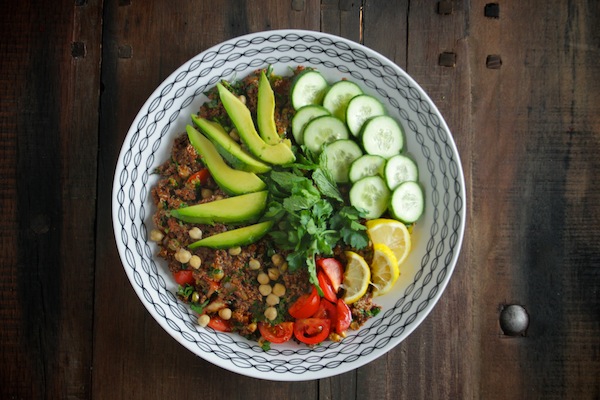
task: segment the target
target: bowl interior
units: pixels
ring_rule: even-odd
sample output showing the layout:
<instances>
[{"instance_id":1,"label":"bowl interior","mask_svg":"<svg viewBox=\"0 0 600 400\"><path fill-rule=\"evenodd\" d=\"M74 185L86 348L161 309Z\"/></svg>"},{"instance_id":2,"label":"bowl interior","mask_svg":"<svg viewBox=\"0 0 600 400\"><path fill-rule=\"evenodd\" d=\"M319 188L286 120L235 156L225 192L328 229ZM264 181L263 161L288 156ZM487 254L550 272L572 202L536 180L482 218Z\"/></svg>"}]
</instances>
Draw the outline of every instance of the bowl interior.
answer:
<instances>
[{"instance_id":1,"label":"bowl interior","mask_svg":"<svg viewBox=\"0 0 600 400\"><path fill-rule=\"evenodd\" d=\"M205 51L183 65L163 82L149 98L132 124L123 145L116 169L113 190L113 220L117 246L127 274L139 298L159 324L180 343L199 356L226 369L253 377L276 380L302 380L322 378L342 373L368 363L393 348L420 324L438 300L447 284L455 266L464 233L465 219L465 186L459 155L446 123L431 100L415 81L391 61L367 48L339 37L310 31L285 30L255 33L230 40ZM384 104L389 114L402 123L406 133L406 148L418 165L426 199L425 212L413 232L413 250L401 270L401 277L391 292L375 300L384 308L379 315L338 343L328 342L313 348L293 344L277 345L265 353L257 344L237 335L221 333L197 327L195 314L174 296L177 287L164 262L156 257L157 248L147 237L153 226L151 219L154 210L149 191L158 179L153 170L168 158L173 139L184 132L191 116L207 98L204 93L222 79L231 80L244 77L255 70L270 65L277 74L288 75L296 65L316 68L332 83L344 78L354 81L367 93L378 97Z\"/></svg>"}]
</instances>

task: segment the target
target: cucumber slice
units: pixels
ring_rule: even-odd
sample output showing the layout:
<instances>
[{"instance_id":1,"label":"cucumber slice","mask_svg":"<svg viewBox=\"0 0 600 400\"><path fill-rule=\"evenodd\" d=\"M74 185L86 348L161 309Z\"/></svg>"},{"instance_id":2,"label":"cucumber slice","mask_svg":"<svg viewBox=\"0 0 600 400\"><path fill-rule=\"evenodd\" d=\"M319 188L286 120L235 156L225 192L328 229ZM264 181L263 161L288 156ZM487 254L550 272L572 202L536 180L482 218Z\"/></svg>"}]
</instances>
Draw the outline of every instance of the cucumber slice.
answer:
<instances>
[{"instance_id":1,"label":"cucumber slice","mask_svg":"<svg viewBox=\"0 0 600 400\"><path fill-rule=\"evenodd\" d=\"M323 101L323 106L333 115L345 122L346 118L346 111L349 101L354 97L363 93L362 89L355 83L347 80L344 80L334 83L325 95Z\"/></svg>"},{"instance_id":2,"label":"cucumber slice","mask_svg":"<svg viewBox=\"0 0 600 400\"><path fill-rule=\"evenodd\" d=\"M406 224L413 223L419 219L423 213L424 209L424 194L422 189L417 182L412 181L408 181L400 184L392 193L390 205L390 211L393 217Z\"/></svg>"},{"instance_id":3,"label":"cucumber slice","mask_svg":"<svg viewBox=\"0 0 600 400\"><path fill-rule=\"evenodd\" d=\"M393 118L386 115L382 115L371 118L365 122L361 134L363 147L368 154L379 155L387 159L399 153L404 148L404 133L402 128Z\"/></svg>"},{"instance_id":4,"label":"cucumber slice","mask_svg":"<svg viewBox=\"0 0 600 400\"><path fill-rule=\"evenodd\" d=\"M322 150L323 145L330 143L336 140L344 139L348 139L349 133L345 124L340 120L333 116L328 115L315 118L306 125L304 131L304 142L309 150L316 154L320 154Z\"/></svg>"},{"instance_id":5,"label":"cucumber slice","mask_svg":"<svg viewBox=\"0 0 600 400\"><path fill-rule=\"evenodd\" d=\"M311 104L302 107L297 110L292 120L291 126L293 135L296 142L298 145L304 144L304 129L307 123L317 117L326 115L330 114L328 110L320 105L315 105Z\"/></svg>"},{"instance_id":6,"label":"cucumber slice","mask_svg":"<svg viewBox=\"0 0 600 400\"><path fill-rule=\"evenodd\" d=\"M390 192L383 178L379 176L372 176L363 178L354 183L349 193L349 197L351 205L360 210L364 210L366 213L365 218L370 219L375 219L381 217L388 207L390 199Z\"/></svg>"},{"instance_id":7,"label":"cucumber slice","mask_svg":"<svg viewBox=\"0 0 600 400\"><path fill-rule=\"evenodd\" d=\"M365 177L378 175L383 177L384 167L387 161L382 157L377 155L373 155L365 154L359 158L354 161L350 167L349 172L349 178L351 182L355 182Z\"/></svg>"},{"instance_id":8,"label":"cucumber slice","mask_svg":"<svg viewBox=\"0 0 600 400\"><path fill-rule=\"evenodd\" d=\"M409 181L418 181L418 168L415 162L407 156L400 154L398 154L388 159L385 166L384 175L389 188L393 190L399 186L402 182Z\"/></svg>"},{"instance_id":9,"label":"cucumber slice","mask_svg":"<svg viewBox=\"0 0 600 400\"><path fill-rule=\"evenodd\" d=\"M297 110L306 105L311 104L321 104L324 96L329 86L326 80L318 71L312 70L305 70L296 77L291 89L291 99L293 108Z\"/></svg>"},{"instance_id":10,"label":"cucumber slice","mask_svg":"<svg viewBox=\"0 0 600 400\"><path fill-rule=\"evenodd\" d=\"M382 103L377 98L364 94L353 97L348 104L346 111L346 122L350 131L354 136L358 136L365 121L372 117L385 114L385 109Z\"/></svg>"},{"instance_id":11,"label":"cucumber slice","mask_svg":"<svg viewBox=\"0 0 600 400\"><path fill-rule=\"evenodd\" d=\"M349 169L351 164L362 155L362 151L355 141L348 139L343 139L341 140L337 140L325 146L321 156L324 161L326 169L330 172L335 182L340 183L345 183L349 181Z\"/></svg>"}]
</instances>

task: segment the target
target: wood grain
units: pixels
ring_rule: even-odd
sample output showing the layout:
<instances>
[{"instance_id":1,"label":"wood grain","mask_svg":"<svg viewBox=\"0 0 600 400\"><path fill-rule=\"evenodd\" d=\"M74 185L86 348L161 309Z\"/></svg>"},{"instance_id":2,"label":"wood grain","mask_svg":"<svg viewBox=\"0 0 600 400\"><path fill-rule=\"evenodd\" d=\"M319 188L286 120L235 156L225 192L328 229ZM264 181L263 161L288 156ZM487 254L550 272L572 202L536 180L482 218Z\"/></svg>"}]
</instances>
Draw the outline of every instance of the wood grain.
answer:
<instances>
[{"instance_id":1,"label":"wood grain","mask_svg":"<svg viewBox=\"0 0 600 400\"><path fill-rule=\"evenodd\" d=\"M0 8L0 247L0 399L61 398L183 398L248 399L269 397L291 399L599 399L600 393L600 190L596 184L600 147L600 3L596 1L497 1L498 18L484 15L488 0L444 0L451 12L438 13L439 2L344 0L177 1L85 0L47 2L4 1ZM182 63L217 43L246 33L279 28L296 28L330 32L364 44L396 62L422 86L443 114L458 148L467 184L467 232L452 280L431 314L406 340L384 356L356 370L330 378L306 382L272 382L240 376L199 359L169 336L143 307L129 283L116 249L111 214L112 182L117 157L132 120L153 90ZM498 323L502 308L511 304L522 305L531 317L523 335L506 336ZM450 66L439 65L442 52L454 55Z\"/></svg>"},{"instance_id":2,"label":"wood grain","mask_svg":"<svg viewBox=\"0 0 600 400\"><path fill-rule=\"evenodd\" d=\"M509 3L500 5L500 19L483 17L484 2L475 2L472 23L473 84L473 131L477 152L473 151L473 235L480 239L472 256L481 283L478 302L481 328L481 393L482 397L515 398L593 398L598 396L600 371L591 353L574 351L583 342L598 350L598 338L590 341L592 330L597 332L599 311L598 286L598 192L589 174L598 168L597 158L589 151L597 140L600 120L592 109L597 109L600 92L597 80L592 78L598 71L598 64L588 62L598 58L598 34L592 27L599 10L596 4L550 2L543 7ZM522 304L530 315L530 325L524 337L508 338L501 333L496 316L505 304ZM500 69L487 69L484 60L488 54L499 54L503 61ZM508 383L511 389L506 396L501 395ZM582 199L586 199L585 213L580 207ZM577 365L577 375L567 372ZM587 68L579 69L586 59Z\"/></svg>"},{"instance_id":3,"label":"wood grain","mask_svg":"<svg viewBox=\"0 0 600 400\"><path fill-rule=\"evenodd\" d=\"M90 368L92 356L92 320L95 223L96 173L100 63L101 7L98 2L89 2L85 8L74 6L73 2L34 5L26 3L12 4L2 12L2 110L3 186L7 187L2 196L2 206L5 216L2 220L2 264L1 268L2 316L2 361L0 365L0 398L84 398L90 396ZM83 51L73 53L74 43L76 48Z\"/></svg>"}]
</instances>

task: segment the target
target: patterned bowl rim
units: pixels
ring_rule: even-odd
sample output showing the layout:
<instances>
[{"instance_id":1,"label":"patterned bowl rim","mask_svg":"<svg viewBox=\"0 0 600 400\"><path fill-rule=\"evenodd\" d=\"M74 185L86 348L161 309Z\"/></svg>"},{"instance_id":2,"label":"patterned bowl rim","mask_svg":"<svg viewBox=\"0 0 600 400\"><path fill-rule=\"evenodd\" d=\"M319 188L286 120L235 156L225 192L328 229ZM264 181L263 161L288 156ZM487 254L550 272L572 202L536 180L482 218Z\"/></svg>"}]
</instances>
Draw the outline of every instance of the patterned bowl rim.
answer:
<instances>
[{"instance_id":1,"label":"patterned bowl rim","mask_svg":"<svg viewBox=\"0 0 600 400\"><path fill-rule=\"evenodd\" d=\"M113 225L118 251L126 273L137 295L155 320L176 340L195 354L220 367L255 378L283 381L295 381L325 378L355 369L381 356L404 340L426 317L439 299L448 283L456 264L462 243L466 221L466 197L464 177L457 149L447 124L425 91L403 70L384 56L358 43L330 34L304 30L275 30L249 34L231 39L207 49L186 62L162 82L143 105L128 131L116 165L113 186ZM243 76L269 64L281 69L292 64L317 67L329 80L342 76L355 81L368 93L378 96L405 127L409 149L420 149L420 153L414 153L418 160L420 170L428 172L429 182L425 183L427 220L418 227L429 226L429 231L423 241L421 258L414 261L418 268L397 298L388 301L379 315L340 342L329 342L313 348L292 345L274 346L266 352L255 343L238 336L201 328L196 325L194 313L173 294L174 284L164 265L154 257L155 249L148 239L148 227L151 222L152 205L148 198L153 181L152 169L165 160L159 157L165 146L171 148L173 131L183 132L191 110L195 110L206 99L203 93L220 80Z\"/></svg>"}]
</instances>

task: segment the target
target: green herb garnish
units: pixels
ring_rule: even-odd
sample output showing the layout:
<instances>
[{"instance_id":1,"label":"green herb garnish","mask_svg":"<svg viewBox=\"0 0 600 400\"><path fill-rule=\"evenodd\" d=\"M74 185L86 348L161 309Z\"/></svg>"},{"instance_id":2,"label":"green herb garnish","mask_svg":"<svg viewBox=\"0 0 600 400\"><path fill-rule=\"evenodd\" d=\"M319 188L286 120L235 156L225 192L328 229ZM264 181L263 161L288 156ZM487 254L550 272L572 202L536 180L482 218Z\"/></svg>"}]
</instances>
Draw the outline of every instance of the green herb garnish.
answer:
<instances>
[{"instance_id":1,"label":"green herb garnish","mask_svg":"<svg viewBox=\"0 0 600 400\"><path fill-rule=\"evenodd\" d=\"M342 241L353 248L362 249L368 244L365 227L359 221L362 215L356 208L344 205L343 199L337 186L326 169L325 169L305 147L303 153L298 152L297 161L279 170L272 170L267 176L270 195L270 201L265 217L278 220L276 227L270 234L275 243L281 248L291 252L287 257L288 266L291 272L303 267L307 267L310 282L321 292L317 277L315 255L331 256L335 247Z\"/></svg>"}]
</instances>

